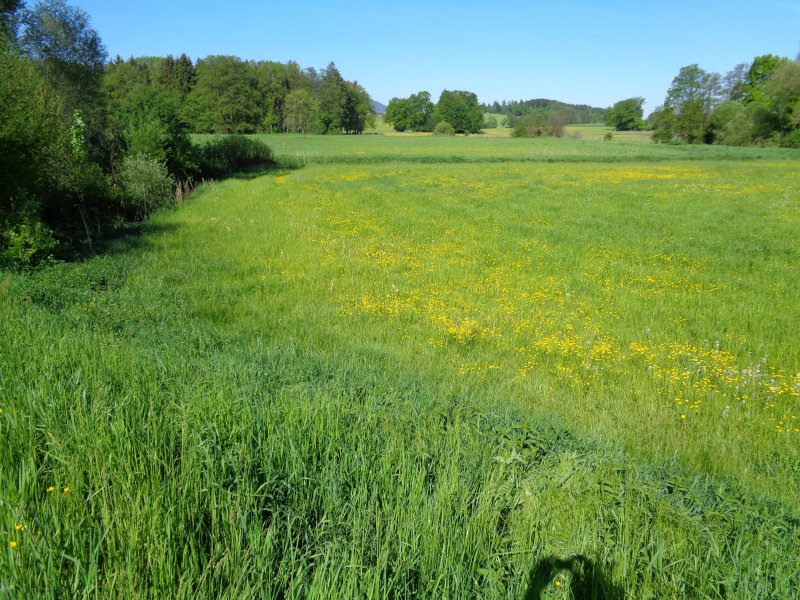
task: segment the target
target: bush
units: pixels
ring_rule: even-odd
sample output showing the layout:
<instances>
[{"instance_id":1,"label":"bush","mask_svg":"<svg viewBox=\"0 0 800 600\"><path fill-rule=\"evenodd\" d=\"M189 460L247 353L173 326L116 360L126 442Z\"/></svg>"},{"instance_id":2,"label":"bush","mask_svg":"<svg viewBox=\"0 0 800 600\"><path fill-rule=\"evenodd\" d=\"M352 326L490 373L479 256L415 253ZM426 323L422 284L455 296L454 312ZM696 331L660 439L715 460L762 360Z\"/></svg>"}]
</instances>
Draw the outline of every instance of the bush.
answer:
<instances>
[{"instance_id":1,"label":"bush","mask_svg":"<svg viewBox=\"0 0 800 600\"><path fill-rule=\"evenodd\" d=\"M452 125L445 121L440 121L433 130L433 135L442 136L455 136L455 131Z\"/></svg>"},{"instance_id":2,"label":"bush","mask_svg":"<svg viewBox=\"0 0 800 600\"><path fill-rule=\"evenodd\" d=\"M119 182L124 194L126 207L134 212L134 217L143 218L147 216L153 211L163 205L170 199L173 187L173 181L170 177L166 167L163 163L142 153L125 157L119 171Z\"/></svg>"},{"instance_id":3,"label":"bush","mask_svg":"<svg viewBox=\"0 0 800 600\"><path fill-rule=\"evenodd\" d=\"M606 132L604 135L604 141L612 141L613 137L613 136L612 132Z\"/></svg>"},{"instance_id":4,"label":"bush","mask_svg":"<svg viewBox=\"0 0 800 600\"><path fill-rule=\"evenodd\" d=\"M797 129L785 134L780 138L779 143L780 146L790 148L800 148L800 129Z\"/></svg>"},{"instance_id":5,"label":"bush","mask_svg":"<svg viewBox=\"0 0 800 600\"><path fill-rule=\"evenodd\" d=\"M39 220L38 208L33 201L24 202L25 206L17 215L16 222L5 222L0 230L0 267L17 269L40 264L54 260L53 253L59 245L52 231Z\"/></svg>"},{"instance_id":6,"label":"bush","mask_svg":"<svg viewBox=\"0 0 800 600\"><path fill-rule=\"evenodd\" d=\"M27 196L12 201L12 210L7 218L0 222L0 267L18 269L43 263L53 261L53 252L57 249L58 243L53 231L42 222L41 215L41 208L39 202Z\"/></svg>"},{"instance_id":7,"label":"bush","mask_svg":"<svg viewBox=\"0 0 800 600\"><path fill-rule=\"evenodd\" d=\"M134 155L143 153L164 163L172 176L179 180L193 179L198 173L198 159L196 149L189 139L189 129L181 117L177 98L169 96L166 92L160 94L150 90L136 89L118 101L112 101L112 108L110 116L110 127L115 133L116 152L120 154Z\"/></svg>"},{"instance_id":8,"label":"bush","mask_svg":"<svg viewBox=\"0 0 800 600\"><path fill-rule=\"evenodd\" d=\"M483 127L489 129L498 128L498 123L497 118L494 116L485 116Z\"/></svg>"},{"instance_id":9,"label":"bush","mask_svg":"<svg viewBox=\"0 0 800 600\"><path fill-rule=\"evenodd\" d=\"M248 167L269 164L273 162L272 150L264 143L241 135L228 135L207 143L200 148L202 163L202 175L208 177L220 177Z\"/></svg>"},{"instance_id":10,"label":"bush","mask_svg":"<svg viewBox=\"0 0 800 600\"><path fill-rule=\"evenodd\" d=\"M536 137L544 135L552 135L553 131L553 127L546 116L538 113L526 115L519 119L514 125L512 132L512 137Z\"/></svg>"}]
</instances>

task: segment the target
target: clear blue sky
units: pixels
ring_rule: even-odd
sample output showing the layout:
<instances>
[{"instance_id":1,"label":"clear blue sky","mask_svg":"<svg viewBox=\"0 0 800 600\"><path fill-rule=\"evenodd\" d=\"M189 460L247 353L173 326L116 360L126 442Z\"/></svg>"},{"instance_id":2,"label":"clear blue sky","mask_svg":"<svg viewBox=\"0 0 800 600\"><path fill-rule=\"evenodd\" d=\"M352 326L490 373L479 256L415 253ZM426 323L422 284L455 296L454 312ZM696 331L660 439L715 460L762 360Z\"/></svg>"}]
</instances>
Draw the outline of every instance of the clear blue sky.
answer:
<instances>
[{"instance_id":1,"label":"clear blue sky","mask_svg":"<svg viewBox=\"0 0 800 600\"><path fill-rule=\"evenodd\" d=\"M646 114L662 103L668 86L681 67L695 62L708 71L725 72L764 53L796 58L800 50L800 0L705 0L664 2L571 0L484 2L469 0L321 1L171 0L124 2L113 0L66 0L90 14L92 26L99 32L111 57L178 55L183 52L195 59L214 54L229 54L248 59L298 62L303 67L323 67L333 60L346 80L356 80L380 103L427 89L436 101L442 89L461 89L476 92L481 102L543 98L606 107L623 98L644 96Z\"/></svg>"}]
</instances>

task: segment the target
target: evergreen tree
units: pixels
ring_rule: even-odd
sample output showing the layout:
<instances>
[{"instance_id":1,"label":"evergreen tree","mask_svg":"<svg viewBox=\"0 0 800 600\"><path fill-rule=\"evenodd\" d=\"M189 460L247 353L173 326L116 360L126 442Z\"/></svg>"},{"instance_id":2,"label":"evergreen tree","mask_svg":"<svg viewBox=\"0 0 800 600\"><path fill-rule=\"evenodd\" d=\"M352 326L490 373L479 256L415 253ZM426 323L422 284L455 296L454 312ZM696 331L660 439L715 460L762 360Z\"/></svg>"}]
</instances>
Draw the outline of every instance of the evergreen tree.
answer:
<instances>
[{"instance_id":1,"label":"evergreen tree","mask_svg":"<svg viewBox=\"0 0 800 600\"><path fill-rule=\"evenodd\" d=\"M332 61L325 70L320 81L318 97L320 114L319 119L321 133L342 133L345 108L347 101L347 84Z\"/></svg>"},{"instance_id":2,"label":"evergreen tree","mask_svg":"<svg viewBox=\"0 0 800 600\"><path fill-rule=\"evenodd\" d=\"M186 98L195 86L197 80L197 76L195 68L190 58L183 52L180 57L175 61L174 70L171 82L174 87L180 94L182 99Z\"/></svg>"}]
</instances>

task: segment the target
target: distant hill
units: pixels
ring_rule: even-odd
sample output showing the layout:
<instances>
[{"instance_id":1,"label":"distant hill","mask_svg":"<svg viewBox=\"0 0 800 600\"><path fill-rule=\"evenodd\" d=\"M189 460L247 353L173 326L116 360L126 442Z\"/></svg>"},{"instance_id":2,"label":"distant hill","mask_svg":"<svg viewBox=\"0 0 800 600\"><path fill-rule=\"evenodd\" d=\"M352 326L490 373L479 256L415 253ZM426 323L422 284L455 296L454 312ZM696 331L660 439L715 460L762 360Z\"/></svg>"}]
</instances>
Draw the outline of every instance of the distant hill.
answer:
<instances>
[{"instance_id":1,"label":"distant hill","mask_svg":"<svg viewBox=\"0 0 800 600\"><path fill-rule=\"evenodd\" d=\"M570 104L548 99L534 99L532 100L510 101L496 102L483 105L485 112L504 115L514 119L528 114L558 112L562 114L566 124L575 123L604 123L605 113L604 108Z\"/></svg>"},{"instance_id":2,"label":"distant hill","mask_svg":"<svg viewBox=\"0 0 800 600\"><path fill-rule=\"evenodd\" d=\"M386 105L383 104L374 100L371 100L373 108L374 109L376 113L385 113L386 109Z\"/></svg>"}]
</instances>

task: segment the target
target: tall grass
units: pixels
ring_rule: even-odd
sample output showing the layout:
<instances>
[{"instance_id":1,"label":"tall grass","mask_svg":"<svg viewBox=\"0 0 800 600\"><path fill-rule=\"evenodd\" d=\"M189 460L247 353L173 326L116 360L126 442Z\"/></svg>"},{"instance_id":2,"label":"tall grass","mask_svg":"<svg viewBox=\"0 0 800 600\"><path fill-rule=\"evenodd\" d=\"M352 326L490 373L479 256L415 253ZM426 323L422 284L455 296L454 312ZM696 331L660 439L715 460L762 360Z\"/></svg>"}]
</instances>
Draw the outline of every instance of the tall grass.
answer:
<instances>
[{"instance_id":1,"label":"tall grass","mask_svg":"<svg viewBox=\"0 0 800 600\"><path fill-rule=\"evenodd\" d=\"M578 386L560 370L580 357L544 350L522 380L511 375L528 363L515 349L571 325L575 335L640 342L645 327L653 339L702 342L710 328L747 335L719 338L733 355L756 350L787 372L798 365L797 349L782 332L794 318L796 190L796 163L713 162L686 173L684 163L666 163L677 177L613 178L638 167L531 165L422 165L412 161L372 166L318 165L205 186L192 203L160 212L138 232L113 243L103 257L4 279L0 299L4 328L0 340L0 533L0 593L9 597L438 598L792 597L800 581L796 436L776 441L774 427L741 420L720 430L702 409L688 424L652 374L632 358L615 366L632 370L633 397L614 388L630 376L614 370ZM540 292L556 276L538 331L506 329L533 308L519 292ZM430 310L461 311L450 323L427 318L423 308L438 288L449 290ZM671 282L722 286L721 291L696 293L659 284L656 275ZM673 270L657 255L695 261ZM578 310L600 309L603 301L593 329ZM341 138L343 155L359 151L350 138ZM604 295L606 278L623 285ZM667 372L670 357L651 358ZM710 437L722 431L734 436L726 441ZM687 323L669 321L683 310ZM528 262L512 248L528 248ZM791 394L775 398L792 407Z\"/></svg>"}]
</instances>

